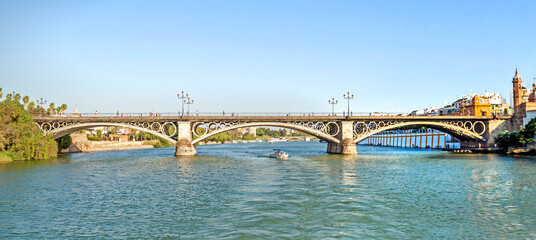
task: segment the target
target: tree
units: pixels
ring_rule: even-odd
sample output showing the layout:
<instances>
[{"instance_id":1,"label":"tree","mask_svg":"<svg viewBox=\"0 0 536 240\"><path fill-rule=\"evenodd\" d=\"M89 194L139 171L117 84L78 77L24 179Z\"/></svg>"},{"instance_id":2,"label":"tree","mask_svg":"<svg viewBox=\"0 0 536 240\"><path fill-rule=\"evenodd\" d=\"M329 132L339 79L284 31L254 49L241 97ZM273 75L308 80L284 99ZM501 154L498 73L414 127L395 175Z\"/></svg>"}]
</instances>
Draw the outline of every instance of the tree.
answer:
<instances>
[{"instance_id":1,"label":"tree","mask_svg":"<svg viewBox=\"0 0 536 240\"><path fill-rule=\"evenodd\" d=\"M29 97L28 96L24 96L23 99L24 106L27 107L29 102Z\"/></svg>"},{"instance_id":2,"label":"tree","mask_svg":"<svg viewBox=\"0 0 536 240\"><path fill-rule=\"evenodd\" d=\"M14 93L14 99L16 102L20 102L21 98L21 95L18 93Z\"/></svg>"},{"instance_id":3,"label":"tree","mask_svg":"<svg viewBox=\"0 0 536 240\"><path fill-rule=\"evenodd\" d=\"M524 143L522 135L515 131L513 132L504 132L499 134L495 137L495 141L497 145L501 150L506 151L509 149L507 148L513 147L515 148L523 146L526 143Z\"/></svg>"},{"instance_id":4,"label":"tree","mask_svg":"<svg viewBox=\"0 0 536 240\"><path fill-rule=\"evenodd\" d=\"M65 136L61 137L57 139L56 140L56 141L58 145L58 151L65 150L63 149L67 149L71 146L72 142L72 139L69 134Z\"/></svg>"},{"instance_id":5,"label":"tree","mask_svg":"<svg viewBox=\"0 0 536 240\"><path fill-rule=\"evenodd\" d=\"M257 128L256 131L257 136L261 136L265 135L265 129L263 128Z\"/></svg>"},{"instance_id":6,"label":"tree","mask_svg":"<svg viewBox=\"0 0 536 240\"><path fill-rule=\"evenodd\" d=\"M4 151L14 160L47 159L45 158L55 157L57 153L57 144L53 139L51 135L45 135L34 123L32 118L28 111L24 109L23 105L15 101L8 99L0 102L0 151Z\"/></svg>"},{"instance_id":7,"label":"tree","mask_svg":"<svg viewBox=\"0 0 536 240\"><path fill-rule=\"evenodd\" d=\"M49 107L47 110L48 113L52 115L55 114L55 104L53 103L51 103L50 102Z\"/></svg>"},{"instance_id":8,"label":"tree","mask_svg":"<svg viewBox=\"0 0 536 240\"><path fill-rule=\"evenodd\" d=\"M6 99L10 101L12 100L13 96L14 95L10 93L6 95Z\"/></svg>"},{"instance_id":9,"label":"tree","mask_svg":"<svg viewBox=\"0 0 536 240\"><path fill-rule=\"evenodd\" d=\"M523 138L527 143L531 142L534 142L534 137L536 133L536 118L534 118L530 120L520 132L520 133L523 137Z\"/></svg>"},{"instance_id":10,"label":"tree","mask_svg":"<svg viewBox=\"0 0 536 240\"><path fill-rule=\"evenodd\" d=\"M3 96L2 87L1 89L0 87L0 100Z\"/></svg>"},{"instance_id":11,"label":"tree","mask_svg":"<svg viewBox=\"0 0 536 240\"><path fill-rule=\"evenodd\" d=\"M58 106L55 110L56 113L60 115L61 115L61 109L62 111L61 106Z\"/></svg>"},{"instance_id":12,"label":"tree","mask_svg":"<svg viewBox=\"0 0 536 240\"><path fill-rule=\"evenodd\" d=\"M65 114L65 112L67 109L67 105L65 104L63 104L60 106L62 114Z\"/></svg>"}]
</instances>

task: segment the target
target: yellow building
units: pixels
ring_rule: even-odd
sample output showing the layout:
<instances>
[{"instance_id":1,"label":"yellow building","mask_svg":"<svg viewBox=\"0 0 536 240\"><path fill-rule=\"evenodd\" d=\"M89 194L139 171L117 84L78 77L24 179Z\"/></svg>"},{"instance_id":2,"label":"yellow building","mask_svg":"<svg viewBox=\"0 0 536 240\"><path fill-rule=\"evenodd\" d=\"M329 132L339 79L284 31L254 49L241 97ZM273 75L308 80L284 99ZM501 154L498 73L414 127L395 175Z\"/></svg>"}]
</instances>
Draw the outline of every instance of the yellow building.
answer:
<instances>
[{"instance_id":1,"label":"yellow building","mask_svg":"<svg viewBox=\"0 0 536 240\"><path fill-rule=\"evenodd\" d=\"M471 98L464 98L459 105L459 115L464 116L491 116L491 105L488 98L479 96L473 94Z\"/></svg>"}]
</instances>

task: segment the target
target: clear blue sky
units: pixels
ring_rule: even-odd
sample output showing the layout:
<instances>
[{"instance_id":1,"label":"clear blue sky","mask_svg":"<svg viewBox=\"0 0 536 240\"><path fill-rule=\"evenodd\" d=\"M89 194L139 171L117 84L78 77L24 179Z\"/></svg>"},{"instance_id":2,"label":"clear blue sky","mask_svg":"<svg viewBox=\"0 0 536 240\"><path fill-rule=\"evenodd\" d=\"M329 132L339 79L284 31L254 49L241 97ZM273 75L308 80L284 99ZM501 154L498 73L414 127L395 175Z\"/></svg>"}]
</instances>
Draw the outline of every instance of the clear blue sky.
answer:
<instances>
[{"instance_id":1,"label":"clear blue sky","mask_svg":"<svg viewBox=\"0 0 536 240\"><path fill-rule=\"evenodd\" d=\"M519 68L526 87L536 75L536 1L234 1L45 1L0 1L0 86L7 92L16 91L34 98L43 97L55 103L67 103L72 108L76 103L81 112L149 111L176 112L179 105L176 95L179 90L188 91L195 101L192 110L233 112L246 111L331 111L327 101L333 97L339 100L336 110L343 111L347 107L341 95L348 91L356 95L352 105L352 111L409 111L432 106L439 107L467 93L497 92L508 98L515 67Z\"/></svg>"}]
</instances>

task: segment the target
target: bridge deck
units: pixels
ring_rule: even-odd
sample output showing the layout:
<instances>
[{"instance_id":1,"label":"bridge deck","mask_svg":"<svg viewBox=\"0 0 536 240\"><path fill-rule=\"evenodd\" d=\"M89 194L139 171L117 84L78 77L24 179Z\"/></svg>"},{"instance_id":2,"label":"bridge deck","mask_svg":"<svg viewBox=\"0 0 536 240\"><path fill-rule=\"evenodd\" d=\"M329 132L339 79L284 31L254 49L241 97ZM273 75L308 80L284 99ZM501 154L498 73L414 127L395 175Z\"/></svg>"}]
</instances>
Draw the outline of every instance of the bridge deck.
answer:
<instances>
[{"instance_id":1,"label":"bridge deck","mask_svg":"<svg viewBox=\"0 0 536 240\"><path fill-rule=\"evenodd\" d=\"M50 116L44 117L34 116L34 121L39 122L123 122L167 122L190 121L194 122L199 121L207 122L224 121L239 121L258 122L273 121L277 122L300 121L358 121L362 120L371 121L404 121L435 120L439 121L474 120L488 120L497 119L506 120L511 117L486 117L464 116L355 116L351 117L331 116L186 116L182 117L174 116L163 116L157 117L153 116L119 117L100 117L96 116L86 117L70 117Z\"/></svg>"}]
</instances>

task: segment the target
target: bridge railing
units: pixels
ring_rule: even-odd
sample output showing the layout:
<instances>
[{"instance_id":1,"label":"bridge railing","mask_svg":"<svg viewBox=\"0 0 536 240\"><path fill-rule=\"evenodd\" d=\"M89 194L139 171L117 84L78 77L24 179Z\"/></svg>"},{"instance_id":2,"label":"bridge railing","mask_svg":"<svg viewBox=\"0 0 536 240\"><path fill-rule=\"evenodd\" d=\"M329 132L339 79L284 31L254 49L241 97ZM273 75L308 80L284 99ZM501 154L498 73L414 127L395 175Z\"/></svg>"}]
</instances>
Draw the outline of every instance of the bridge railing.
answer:
<instances>
[{"instance_id":1,"label":"bridge railing","mask_svg":"<svg viewBox=\"0 0 536 240\"><path fill-rule=\"evenodd\" d=\"M347 116L348 114L345 112L336 112L332 115L332 112L226 112L196 112L184 113L184 116ZM181 116L182 114L178 112L142 112L134 113L130 112L108 113L100 113L68 113L61 115L52 115L52 117L71 117L75 116L84 117L131 117L164 116ZM350 112L349 116L408 116L404 113L390 112Z\"/></svg>"}]
</instances>

